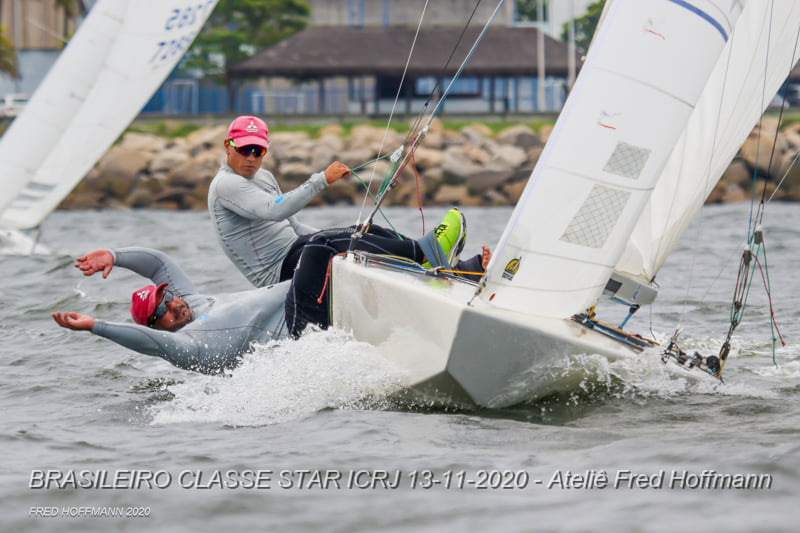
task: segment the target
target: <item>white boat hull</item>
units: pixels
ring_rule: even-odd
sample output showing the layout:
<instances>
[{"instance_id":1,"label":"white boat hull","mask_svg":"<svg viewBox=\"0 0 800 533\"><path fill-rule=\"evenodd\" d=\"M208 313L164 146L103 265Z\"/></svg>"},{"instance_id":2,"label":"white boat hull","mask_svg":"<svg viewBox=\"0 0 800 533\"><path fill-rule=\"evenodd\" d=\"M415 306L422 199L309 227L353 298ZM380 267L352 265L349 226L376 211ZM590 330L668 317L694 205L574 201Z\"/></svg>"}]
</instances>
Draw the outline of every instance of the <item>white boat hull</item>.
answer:
<instances>
[{"instance_id":1,"label":"white boat hull","mask_svg":"<svg viewBox=\"0 0 800 533\"><path fill-rule=\"evenodd\" d=\"M470 304L476 285L456 279L443 279L391 269L349 256L334 258L331 279L332 324L351 333L355 339L375 345L387 359L405 372L407 389L416 397L428 403L461 406L503 407L544 396L564 386L564 363L569 356L577 354L600 354L611 360L636 356L641 351L573 321L518 314L487 306L479 298Z\"/></svg>"},{"instance_id":2,"label":"white boat hull","mask_svg":"<svg viewBox=\"0 0 800 533\"><path fill-rule=\"evenodd\" d=\"M33 238L21 231L14 230L0 229L0 255L20 255L43 254L50 254L51 252L48 248L38 242Z\"/></svg>"}]
</instances>

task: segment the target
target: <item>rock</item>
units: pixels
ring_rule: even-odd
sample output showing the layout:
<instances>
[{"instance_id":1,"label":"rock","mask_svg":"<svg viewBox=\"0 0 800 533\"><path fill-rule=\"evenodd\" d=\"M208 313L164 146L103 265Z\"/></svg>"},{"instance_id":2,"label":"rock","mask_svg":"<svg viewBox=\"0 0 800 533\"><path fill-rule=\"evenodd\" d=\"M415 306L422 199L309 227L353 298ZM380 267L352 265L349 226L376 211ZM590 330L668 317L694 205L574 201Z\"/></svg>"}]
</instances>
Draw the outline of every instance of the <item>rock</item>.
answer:
<instances>
[{"instance_id":1,"label":"rock","mask_svg":"<svg viewBox=\"0 0 800 533\"><path fill-rule=\"evenodd\" d=\"M297 162L292 162L280 165L277 178L281 184L281 188L284 189L283 182L291 182L299 184L307 180L311 176L313 172L311 168L308 164Z\"/></svg>"},{"instance_id":2,"label":"rock","mask_svg":"<svg viewBox=\"0 0 800 533\"><path fill-rule=\"evenodd\" d=\"M125 204L134 208L146 208L152 206L157 195L153 191L142 188L137 188L124 200Z\"/></svg>"},{"instance_id":3,"label":"rock","mask_svg":"<svg viewBox=\"0 0 800 533\"><path fill-rule=\"evenodd\" d=\"M341 139L344 133L344 128L337 124L333 124L322 127L318 133L321 137L329 136L333 136Z\"/></svg>"},{"instance_id":4,"label":"rock","mask_svg":"<svg viewBox=\"0 0 800 533\"><path fill-rule=\"evenodd\" d=\"M414 151L414 160L416 163L418 169L427 169L441 166L443 158L443 153L441 150L420 146Z\"/></svg>"},{"instance_id":5,"label":"rock","mask_svg":"<svg viewBox=\"0 0 800 533\"><path fill-rule=\"evenodd\" d=\"M196 156L200 152L212 149L222 150L227 135L228 125L221 125L213 128L204 128L196 131L186 136L185 148L192 157Z\"/></svg>"},{"instance_id":6,"label":"rock","mask_svg":"<svg viewBox=\"0 0 800 533\"><path fill-rule=\"evenodd\" d=\"M461 203L468 195L467 185L442 185L436 193L433 199L436 204L443 205L461 205Z\"/></svg>"},{"instance_id":7,"label":"rock","mask_svg":"<svg viewBox=\"0 0 800 533\"><path fill-rule=\"evenodd\" d=\"M496 144L488 151L494 159L500 160L511 167L518 167L522 165L527 161L528 157L525 151L520 147L509 145Z\"/></svg>"},{"instance_id":8,"label":"rock","mask_svg":"<svg viewBox=\"0 0 800 533\"><path fill-rule=\"evenodd\" d=\"M119 199L127 197L131 191L138 175L146 169L149 163L149 155L145 152L122 148L118 146L112 146L98 163L96 178L90 182L90 186L95 190L107 193L108 195Z\"/></svg>"},{"instance_id":9,"label":"rock","mask_svg":"<svg viewBox=\"0 0 800 533\"><path fill-rule=\"evenodd\" d=\"M380 153L384 154L395 151L399 146L404 145L404 136L392 130L379 129L368 125L360 125L353 128L351 132L349 141L347 145L348 149L366 148L370 150L372 158Z\"/></svg>"},{"instance_id":10,"label":"rock","mask_svg":"<svg viewBox=\"0 0 800 533\"><path fill-rule=\"evenodd\" d=\"M119 147L129 150L136 151L154 153L160 152L166 148L168 143L167 139L150 134L135 132L128 132L123 135Z\"/></svg>"},{"instance_id":11,"label":"rock","mask_svg":"<svg viewBox=\"0 0 800 533\"><path fill-rule=\"evenodd\" d=\"M413 181L407 181L399 183L390 194L387 198L389 205L404 205L410 207L417 207L419 204L419 199L423 199L423 207L426 196L426 181L420 179L419 186Z\"/></svg>"},{"instance_id":12,"label":"rock","mask_svg":"<svg viewBox=\"0 0 800 533\"><path fill-rule=\"evenodd\" d=\"M446 183L451 184L457 184L466 182L468 177L475 174L480 171L480 166L476 164L469 158L466 155L462 149L456 147L454 148L448 148L444 151L442 163L443 178Z\"/></svg>"},{"instance_id":13,"label":"rock","mask_svg":"<svg viewBox=\"0 0 800 533\"><path fill-rule=\"evenodd\" d=\"M473 195L483 195L487 190L500 187L510 179L514 173L514 168L507 163L499 159L495 159L470 176L467 183L469 193Z\"/></svg>"},{"instance_id":14,"label":"rock","mask_svg":"<svg viewBox=\"0 0 800 533\"><path fill-rule=\"evenodd\" d=\"M512 205L517 202L552 130L552 125L542 125L537 132L525 124L512 125L495 136L485 124L473 123L459 131L447 130L436 118L417 148L414 161L406 166L386 204L417 206L419 196L424 204ZM62 204L62 208L119 208L156 206L171 209L205 209L208 184L225 158L222 143L228 128L226 124L199 129L183 138L165 139L154 135L132 132L123 135L119 144L109 149ZM312 173L322 171L335 159L355 168L367 164L356 173L364 180L369 180L374 167L373 191L383 181L391 164L388 158L373 162L379 151L385 156L407 141L402 134L367 125L355 126L345 141L342 127L335 124L320 129L318 138L312 140L306 132L274 131L270 134L270 152L261 164L263 168L274 173L286 192L306 181ZM794 151L800 148L800 122L786 125L779 133L777 118L768 116L752 132L707 199L709 203L748 200L752 191L753 167L758 164L760 178L757 195L766 183L767 195L772 195L779 179L786 177L773 199L800 201L800 164L795 164ZM314 199L311 205L361 203L364 192L357 179L351 178L336 183ZM774 145L772 168L766 169ZM757 164L755 157L756 145L759 149Z\"/></svg>"},{"instance_id":15,"label":"rock","mask_svg":"<svg viewBox=\"0 0 800 533\"><path fill-rule=\"evenodd\" d=\"M546 124L541 126L539 130L538 134L543 143L547 142L553 130L554 125Z\"/></svg>"},{"instance_id":16,"label":"rock","mask_svg":"<svg viewBox=\"0 0 800 533\"><path fill-rule=\"evenodd\" d=\"M419 146L431 149L442 149L444 145L444 137L443 133L439 132L434 132L428 131L424 136Z\"/></svg>"},{"instance_id":17,"label":"rock","mask_svg":"<svg viewBox=\"0 0 800 533\"><path fill-rule=\"evenodd\" d=\"M374 159L372 151L367 148L356 148L342 151L338 155L336 159L352 168L357 167ZM358 172L362 172L360 169Z\"/></svg>"},{"instance_id":18,"label":"rock","mask_svg":"<svg viewBox=\"0 0 800 533\"><path fill-rule=\"evenodd\" d=\"M495 189L491 189L484 192L479 200L482 205L499 206L504 206L509 204L509 202L505 195Z\"/></svg>"},{"instance_id":19,"label":"rock","mask_svg":"<svg viewBox=\"0 0 800 533\"><path fill-rule=\"evenodd\" d=\"M99 209L104 206L104 194L98 191L85 191L83 192L74 192L66 197L59 206L60 209L72 209L76 210Z\"/></svg>"},{"instance_id":20,"label":"rock","mask_svg":"<svg viewBox=\"0 0 800 533\"><path fill-rule=\"evenodd\" d=\"M511 145L526 151L533 147L543 146L541 138L529 127L525 125L516 125L508 128L499 133L496 139L497 142L502 144Z\"/></svg>"},{"instance_id":21,"label":"rock","mask_svg":"<svg viewBox=\"0 0 800 533\"><path fill-rule=\"evenodd\" d=\"M310 167L316 171L320 171L324 170L332 163L336 160L337 151L327 144L315 144L310 151Z\"/></svg>"},{"instance_id":22,"label":"rock","mask_svg":"<svg viewBox=\"0 0 800 533\"><path fill-rule=\"evenodd\" d=\"M737 158L733 160L721 177L720 182L726 185L738 185L743 188L749 188L752 177L752 171L748 169L747 164L742 160Z\"/></svg>"},{"instance_id":23,"label":"rock","mask_svg":"<svg viewBox=\"0 0 800 533\"><path fill-rule=\"evenodd\" d=\"M314 145L309 141L303 141L301 142L294 142L282 153L280 158L281 164L290 163L309 163L311 158L311 152Z\"/></svg>"},{"instance_id":24,"label":"rock","mask_svg":"<svg viewBox=\"0 0 800 533\"><path fill-rule=\"evenodd\" d=\"M269 134L269 148L271 157L276 158L279 162L283 162L286 158L286 155L292 146L308 140L308 135L304 132L292 132L280 131Z\"/></svg>"},{"instance_id":25,"label":"rock","mask_svg":"<svg viewBox=\"0 0 800 533\"><path fill-rule=\"evenodd\" d=\"M544 145L539 146L534 146L527 150L527 160L531 169L535 166L544 149Z\"/></svg>"},{"instance_id":26,"label":"rock","mask_svg":"<svg viewBox=\"0 0 800 533\"><path fill-rule=\"evenodd\" d=\"M470 161L480 166L487 164L491 160L491 156L488 150L481 146L470 144L466 144L463 148L462 152Z\"/></svg>"},{"instance_id":27,"label":"rock","mask_svg":"<svg viewBox=\"0 0 800 533\"><path fill-rule=\"evenodd\" d=\"M330 185L321 193L326 203L337 205L351 205L355 204L356 193L352 185L345 180L339 180Z\"/></svg>"},{"instance_id":28,"label":"rock","mask_svg":"<svg viewBox=\"0 0 800 533\"><path fill-rule=\"evenodd\" d=\"M721 201L725 203L734 202L738 202L745 201L748 197L747 193L743 188L738 185L727 185L727 186L722 196Z\"/></svg>"},{"instance_id":29,"label":"rock","mask_svg":"<svg viewBox=\"0 0 800 533\"><path fill-rule=\"evenodd\" d=\"M800 157L797 157L797 153L793 151L788 151L783 157L779 177L784 180L782 186L791 189L800 184Z\"/></svg>"},{"instance_id":30,"label":"rock","mask_svg":"<svg viewBox=\"0 0 800 533\"><path fill-rule=\"evenodd\" d=\"M199 159L193 159L185 162L174 168L168 175L167 184L173 187L192 187L202 183L210 182L216 174L218 170L218 166Z\"/></svg>"},{"instance_id":31,"label":"rock","mask_svg":"<svg viewBox=\"0 0 800 533\"><path fill-rule=\"evenodd\" d=\"M166 171L168 172L174 168L188 161L190 158L189 154L183 149L178 147L164 150L156 154L150 162L148 166L149 172L153 173L155 172Z\"/></svg>"},{"instance_id":32,"label":"rock","mask_svg":"<svg viewBox=\"0 0 800 533\"><path fill-rule=\"evenodd\" d=\"M491 129L484 125L478 123L474 123L461 129L461 133L469 143L479 146L483 146L487 144L493 133Z\"/></svg>"},{"instance_id":33,"label":"rock","mask_svg":"<svg viewBox=\"0 0 800 533\"><path fill-rule=\"evenodd\" d=\"M526 182L516 182L507 184L503 187L503 191L507 198L510 205L515 205L519 200L525 187Z\"/></svg>"},{"instance_id":34,"label":"rock","mask_svg":"<svg viewBox=\"0 0 800 533\"><path fill-rule=\"evenodd\" d=\"M774 149L778 149L776 141L771 137L762 135L760 139L756 130L753 131L744 142L739 152L740 157L745 160L751 169L758 166L758 172L767 176L774 177L778 175L780 171L781 162L780 151L776 152L780 155L772 159L772 164L770 169L767 168L770 163L770 155Z\"/></svg>"}]
</instances>

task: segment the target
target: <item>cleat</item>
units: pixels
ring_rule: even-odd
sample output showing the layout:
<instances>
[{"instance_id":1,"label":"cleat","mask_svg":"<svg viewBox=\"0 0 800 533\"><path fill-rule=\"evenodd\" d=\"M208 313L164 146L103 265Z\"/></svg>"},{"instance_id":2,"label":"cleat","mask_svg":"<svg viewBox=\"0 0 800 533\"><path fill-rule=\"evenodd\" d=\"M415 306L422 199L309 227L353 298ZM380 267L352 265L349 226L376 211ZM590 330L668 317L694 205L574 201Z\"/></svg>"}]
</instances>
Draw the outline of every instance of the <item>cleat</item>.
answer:
<instances>
[{"instance_id":1,"label":"cleat","mask_svg":"<svg viewBox=\"0 0 800 533\"><path fill-rule=\"evenodd\" d=\"M464 216L456 207L447 212L441 223L433 230L433 234L444 255L446 261L452 269L456 265L463 250L466 238L466 222ZM426 269L431 267L430 263L422 264Z\"/></svg>"}]
</instances>

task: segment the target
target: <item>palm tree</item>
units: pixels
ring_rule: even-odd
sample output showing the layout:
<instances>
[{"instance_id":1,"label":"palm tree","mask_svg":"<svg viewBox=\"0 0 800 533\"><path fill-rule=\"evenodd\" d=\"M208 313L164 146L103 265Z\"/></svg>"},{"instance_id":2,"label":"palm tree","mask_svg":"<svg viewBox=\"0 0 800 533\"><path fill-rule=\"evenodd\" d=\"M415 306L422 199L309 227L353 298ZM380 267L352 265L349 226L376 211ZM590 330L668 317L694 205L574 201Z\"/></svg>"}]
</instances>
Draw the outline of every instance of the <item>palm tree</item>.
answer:
<instances>
[{"instance_id":1,"label":"palm tree","mask_svg":"<svg viewBox=\"0 0 800 533\"><path fill-rule=\"evenodd\" d=\"M13 77L17 77L16 54L14 44L9 37L7 33L4 25L0 25L0 72L5 73Z\"/></svg>"},{"instance_id":2,"label":"palm tree","mask_svg":"<svg viewBox=\"0 0 800 533\"><path fill-rule=\"evenodd\" d=\"M5 73L16 78L18 74L16 62L16 52L14 44L8 35L6 27L0 24L0 73ZM55 0L56 7L60 7L64 10L65 16L65 35L67 34L66 27L67 21L75 17L83 7L79 0Z\"/></svg>"}]
</instances>

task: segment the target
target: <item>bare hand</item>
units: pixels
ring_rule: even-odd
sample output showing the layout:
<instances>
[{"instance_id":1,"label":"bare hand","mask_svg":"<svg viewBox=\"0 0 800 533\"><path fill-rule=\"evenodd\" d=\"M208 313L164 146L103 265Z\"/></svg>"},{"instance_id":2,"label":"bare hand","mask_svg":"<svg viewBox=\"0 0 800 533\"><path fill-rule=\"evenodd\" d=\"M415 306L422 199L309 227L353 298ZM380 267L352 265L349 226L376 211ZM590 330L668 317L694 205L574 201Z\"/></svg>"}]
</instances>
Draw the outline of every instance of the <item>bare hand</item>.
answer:
<instances>
[{"instance_id":1,"label":"bare hand","mask_svg":"<svg viewBox=\"0 0 800 533\"><path fill-rule=\"evenodd\" d=\"M113 267L113 257L110 251L103 249L96 250L76 259L75 267L80 269L85 276L89 276L97 272L102 271L104 280L108 276Z\"/></svg>"},{"instance_id":2,"label":"bare hand","mask_svg":"<svg viewBox=\"0 0 800 533\"><path fill-rule=\"evenodd\" d=\"M73 312L62 313L56 312L51 315L57 323L62 327L73 330L91 330L95 324L95 319L89 316L80 314Z\"/></svg>"},{"instance_id":3,"label":"bare hand","mask_svg":"<svg viewBox=\"0 0 800 533\"><path fill-rule=\"evenodd\" d=\"M350 171L349 167L337 161L327 167L325 171L326 180L329 185L340 179L349 175Z\"/></svg>"},{"instance_id":4,"label":"bare hand","mask_svg":"<svg viewBox=\"0 0 800 533\"><path fill-rule=\"evenodd\" d=\"M482 267L485 271L492 256L491 252L488 246L486 245L482 245L482 264L481 262Z\"/></svg>"}]
</instances>

